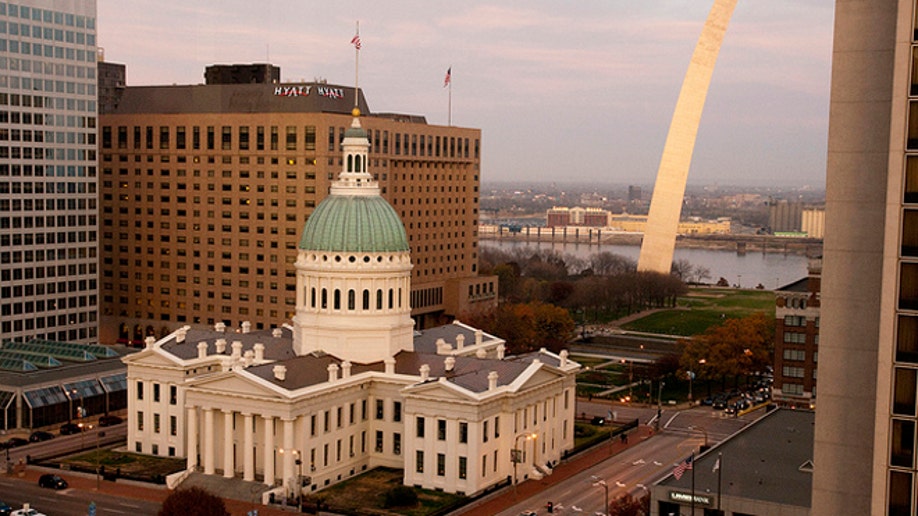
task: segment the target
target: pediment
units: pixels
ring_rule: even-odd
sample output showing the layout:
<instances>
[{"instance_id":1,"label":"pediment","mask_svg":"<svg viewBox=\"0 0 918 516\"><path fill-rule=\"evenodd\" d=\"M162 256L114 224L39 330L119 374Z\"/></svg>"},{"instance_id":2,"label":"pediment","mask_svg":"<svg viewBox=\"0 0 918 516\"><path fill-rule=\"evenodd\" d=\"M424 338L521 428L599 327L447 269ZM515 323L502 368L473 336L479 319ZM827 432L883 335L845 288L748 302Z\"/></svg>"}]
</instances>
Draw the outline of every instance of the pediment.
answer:
<instances>
[{"instance_id":1,"label":"pediment","mask_svg":"<svg viewBox=\"0 0 918 516\"><path fill-rule=\"evenodd\" d=\"M436 381L413 385L402 390L403 395L408 395L419 396L431 399L435 399L446 402L453 401L460 402L465 402L475 399L470 392L452 383Z\"/></svg>"},{"instance_id":2,"label":"pediment","mask_svg":"<svg viewBox=\"0 0 918 516\"><path fill-rule=\"evenodd\" d=\"M232 395L258 396L259 397L284 398L279 391L268 386L252 378L247 377L239 372L229 372L200 378L191 382L190 387L200 389L212 393L224 393Z\"/></svg>"},{"instance_id":3,"label":"pediment","mask_svg":"<svg viewBox=\"0 0 918 516\"><path fill-rule=\"evenodd\" d=\"M542 385L556 380L564 375L559 371L544 367L543 366L524 379L517 392L523 391L532 388L536 388Z\"/></svg>"},{"instance_id":4,"label":"pediment","mask_svg":"<svg viewBox=\"0 0 918 516\"><path fill-rule=\"evenodd\" d=\"M131 366L168 367L174 368L180 366L178 359L159 350L153 349L146 349L144 350L124 357L123 361L126 365Z\"/></svg>"}]
</instances>

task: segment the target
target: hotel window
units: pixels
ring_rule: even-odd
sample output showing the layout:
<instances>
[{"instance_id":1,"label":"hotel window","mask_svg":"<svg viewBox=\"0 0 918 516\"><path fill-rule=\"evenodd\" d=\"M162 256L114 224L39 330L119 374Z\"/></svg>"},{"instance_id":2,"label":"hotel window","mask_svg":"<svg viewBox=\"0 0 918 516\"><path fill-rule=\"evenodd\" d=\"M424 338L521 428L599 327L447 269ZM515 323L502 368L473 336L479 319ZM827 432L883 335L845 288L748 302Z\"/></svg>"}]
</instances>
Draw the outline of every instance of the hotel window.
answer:
<instances>
[{"instance_id":1,"label":"hotel window","mask_svg":"<svg viewBox=\"0 0 918 516\"><path fill-rule=\"evenodd\" d=\"M260 151L264 150L265 144L265 132L263 126L257 126L256 133L256 150Z\"/></svg>"},{"instance_id":2,"label":"hotel window","mask_svg":"<svg viewBox=\"0 0 918 516\"><path fill-rule=\"evenodd\" d=\"M890 465L895 466L909 468L914 468L915 436L915 422L913 421L894 419L892 422L892 445L890 455Z\"/></svg>"},{"instance_id":3,"label":"hotel window","mask_svg":"<svg viewBox=\"0 0 918 516\"><path fill-rule=\"evenodd\" d=\"M180 150L186 150L186 130L184 126L180 126L176 128L176 148Z\"/></svg>"},{"instance_id":4,"label":"hotel window","mask_svg":"<svg viewBox=\"0 0 918 516\"><path fill-rule=\"evenodd\" d=\"M249 150L249 126L239 126L239 150Z\"/></svg>"},{"instance_id":5,"label":"hotel window","mask_svg":"<svg viewBox=\"0 0 918 516\"><path fill-rule=\"evenodd\" d=\"M416 417L416 437L421 438L425 438L425 418L420 416Z\"/></svg>"},{"instance_id":6,"label":"hotel window","mask_svg":"<svg viewBox=\"0 0 918 516\"><path fill-rule=\"evenodd\" d=\"M424 473L424 452L420 450L416 450L416 473Z\"/></svg>"},{"instance_id":7,"label":"hotel window","mask_svg":"<svg viewBox=\"0 0 918 516\"><path fill-rule=\"evenodd\" d=\"M296 150L296 126L286 126L286 135L285 146L286 150Z\"/></svg>"},{"instance_id":8,"label":"hotel window","mask_svg":"<svg viewBox=\"0 0 918 516\"><path fill-rule=\"evenodd\" d=\"M916 381L918 377L916 370L896 367L895 370L895 381L894 392L893 413L912 416L916 415Z\"/></svg>"},{"instance_id":9,"label":"hotel window","mask_svg":"<svg viewBox=\"0 0 918 516\"><path fill-rule=\"evenodd\" d=\"M314 151L316 148L316 126L305 126L305 150L309 151L310 150Z\"/></svg>"},{"instance_id":10,"label":"hotel window","mask_svg":"<svg viewBox=\"0 0 918 516\"><path fill-rule=\"evenodd\" d=\"M221 126L221 150L232 150L232 126Z\"/></svg>"},{"instance_id":11,"label":"hotel window","mask_svg":"<svg viewBox=\"0 0 918 516\"><path fill-rule=\"evenodd\" d=\"M446 441L446 420L438 419L437 422L437 439L441 441Z\"/></svg>"}]
</instances>

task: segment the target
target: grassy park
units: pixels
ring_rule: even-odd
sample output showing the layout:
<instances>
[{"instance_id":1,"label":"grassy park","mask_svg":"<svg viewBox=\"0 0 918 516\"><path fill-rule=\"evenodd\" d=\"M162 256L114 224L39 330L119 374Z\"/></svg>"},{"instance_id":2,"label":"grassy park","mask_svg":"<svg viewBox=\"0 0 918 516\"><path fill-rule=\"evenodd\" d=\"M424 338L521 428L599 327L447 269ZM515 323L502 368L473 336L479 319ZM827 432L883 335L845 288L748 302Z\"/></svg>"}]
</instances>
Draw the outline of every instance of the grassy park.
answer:
<instances>
[{"instance_id":1,"label":"grassy park","mask_svg":"<svg viewBox=\"0 0 918 516\"><path fill-rule=\"evenodd\" d=\"M765 312L773 317L775 309L774 292L765 290L738 289L728 288L708 288L692 288L687 295L678 299L677 307L655 311L643 317L622 325L621 329L666 335L690 336L702 333L710 327L719 324L726 318L741 318L756 312Z\"/></svg>"}]
</instances>

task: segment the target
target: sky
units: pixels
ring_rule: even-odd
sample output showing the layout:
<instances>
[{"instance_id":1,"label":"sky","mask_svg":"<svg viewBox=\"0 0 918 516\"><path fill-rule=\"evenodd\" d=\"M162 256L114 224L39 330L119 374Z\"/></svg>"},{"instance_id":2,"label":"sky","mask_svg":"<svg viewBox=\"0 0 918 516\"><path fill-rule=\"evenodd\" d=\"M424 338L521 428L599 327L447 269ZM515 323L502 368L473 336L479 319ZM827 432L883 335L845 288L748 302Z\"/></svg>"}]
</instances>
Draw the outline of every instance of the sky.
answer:
<instances>
[{"instance_id":1,"label":"sky","mask_svg":"<svg viewBox=\"0 0 918 516\"><path fill-rule=\"evenodd\" d=\"M482 129L482 182L525 181L652 185L682 81L713 0L530 0L524 1L364 0L98 0L98 39L107 61L126 64L128 86L203 83L204 68L211 64L268 62L281 67L282 82L298 82L324 78L331 84L354 86L356 53L351 43L358 21L361 41L359 81L371 111L422 114L430 124L443 125L451 124ZM724 39L705 105L688 181L691 185L824 187L834 3L824 0L739 0ZM452 68L452 88L443 88L445 72Z\"/></svg>"}]
</instances>

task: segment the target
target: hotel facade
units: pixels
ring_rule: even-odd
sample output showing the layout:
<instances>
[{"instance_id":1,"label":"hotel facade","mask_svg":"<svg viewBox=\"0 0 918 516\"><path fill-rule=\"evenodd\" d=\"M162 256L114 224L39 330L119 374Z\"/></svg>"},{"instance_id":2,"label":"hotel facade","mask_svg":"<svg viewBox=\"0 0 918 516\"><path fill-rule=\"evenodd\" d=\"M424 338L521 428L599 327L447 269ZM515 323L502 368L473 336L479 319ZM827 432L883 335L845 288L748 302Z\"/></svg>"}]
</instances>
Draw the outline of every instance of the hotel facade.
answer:
<instances>
[{"instance_id":1,"label":"hotel facade","mask_svg":"<svg viewBox=\"0 0 918 516\"><path fill-rule=\"evenodd\" d=\"M360 108L369 143L369 162L382 193L403 220L414 260L410 298L413 317L420 328L441 324L466 311L484 309L497 302L497 278L478 276L477 257L481 139L480 130L428 124L422 116L370 112L361 91L355 104L355 89L321 83L214 84L179 86L124 87L114 110L101 116L101 341L141 343L147 335L163 336L184 325L212 326L219 321L233 328L248 320L256 330L293 315L296 304L293 264L302 225L325 196L342 164L342 140L354 105Z\"/></svg>"}]
</instances>

